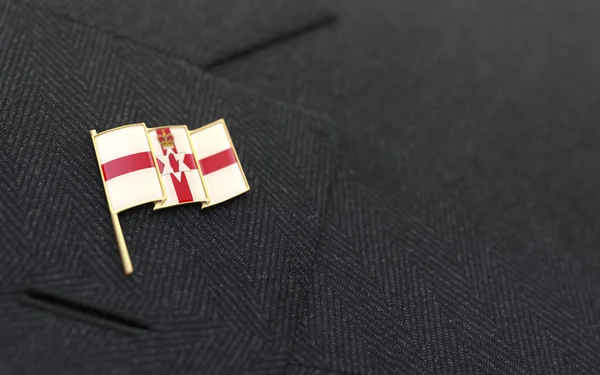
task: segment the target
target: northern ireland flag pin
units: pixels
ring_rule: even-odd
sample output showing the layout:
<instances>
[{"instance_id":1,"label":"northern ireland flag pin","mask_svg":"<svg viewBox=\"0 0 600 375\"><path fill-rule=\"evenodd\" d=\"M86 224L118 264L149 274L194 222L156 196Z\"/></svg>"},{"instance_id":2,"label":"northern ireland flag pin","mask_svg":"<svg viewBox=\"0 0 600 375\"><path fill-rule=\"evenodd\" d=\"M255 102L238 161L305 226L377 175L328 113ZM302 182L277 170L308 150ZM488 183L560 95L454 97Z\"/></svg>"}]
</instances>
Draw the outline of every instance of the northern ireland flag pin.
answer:
<instances>
[{"instance_id":1,"label":"northern ireland flag pin","mask_svg":"<svg viewBox=\"0 0 600 375\"><path fill-rule=\"evenodd\" d=\"M91 134L106 194L125 274L131 274L133 269L118 217L119 212L142 204L154 202L154 210L189 203L202 203L202 208L218 204L249 190L249 186L230 137L225 121L221 119L191 132L185 125L174 125L148 129L144 123L126 125L99 133L92 129Z\"/></svg>"}]
</instances>

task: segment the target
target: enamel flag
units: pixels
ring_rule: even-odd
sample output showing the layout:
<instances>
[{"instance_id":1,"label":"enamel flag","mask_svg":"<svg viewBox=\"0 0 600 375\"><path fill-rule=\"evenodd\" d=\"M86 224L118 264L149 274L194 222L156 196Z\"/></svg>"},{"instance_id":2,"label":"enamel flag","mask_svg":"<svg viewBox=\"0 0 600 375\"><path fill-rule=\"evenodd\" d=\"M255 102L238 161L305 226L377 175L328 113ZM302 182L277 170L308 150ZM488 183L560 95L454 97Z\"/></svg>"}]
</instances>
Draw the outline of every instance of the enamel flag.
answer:
<instances>
[{"instance_id":1,"label":"enamel flag","mask_svg":"<svg viewBox=\"0 0 600 375\"><path fill-rule=\"evenodd\" d=\"M118 212L146 203L155 202L154 210L189 203L202 203L203 208L217 204L248 191L249 187L224 120L219 120L190 133L184 124L147 129L144 123L127 125L99 133L92 129L91 134L102 177L125 274L131 274L133 269L118 217Z\"/></svg>"},{"instance_id":2,"label":"enamel flag","mask_svg":"<svg viewBox=\"0 0 600 375\"><path fill-rule=\"evenodd\" d=\"M240 163L226 126L225 121L221 119L196 130L190 132L191 139L205 184L209 199L208 203L203 204L202 208L215 205L241 194L249 190L249 186Z\"/></svg>"},{"instance_id":3,"label":"enamel flag","mask_svg":"<svg viewBox=\"0 0 600 375\"><path fill-rule=\"evenodd\" d=\"M146 124L140 123L120 127L96 134L92 133L93 138L109 205L111 212L117 213L132 207L146 203L164 200L164 195L151 147L147 134Z\"/></svg>"},{"instance_id":4,"label":"enamel flag","mask_svg":"<svg viewBox=\"0 0 600 375\"><path fill-rule=\"evenodd\" d=\"M206 203L208 199L198 168L197 161L194 155L188 134L188 128L184 125L148 129L148 132L159 172L161 176L166 195L166 200L155 204L154 210L181 204L199 202Z\"/></svg>"}]
</instances>

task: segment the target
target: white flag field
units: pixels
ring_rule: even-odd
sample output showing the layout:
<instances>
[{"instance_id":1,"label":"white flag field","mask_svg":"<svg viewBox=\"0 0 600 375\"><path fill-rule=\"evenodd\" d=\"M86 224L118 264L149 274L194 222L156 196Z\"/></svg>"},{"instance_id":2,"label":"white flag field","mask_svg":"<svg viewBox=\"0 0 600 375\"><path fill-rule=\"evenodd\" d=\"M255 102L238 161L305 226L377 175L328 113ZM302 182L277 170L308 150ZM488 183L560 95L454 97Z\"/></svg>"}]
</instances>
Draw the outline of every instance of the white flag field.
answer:
<instances>
[{"instance_id":1,"label":"white flag field","mask_svg":"<svg viewBox=\"0 0 600 375\"><path fill-rule=\"evenodd\" d=\"M126 274L133 272L118 219L117 213L142 204L154 202L154 210L188 203L201 203L203 208L221 203L249 190L249 186L227 128L222 119L190 132L186 125L176 125L153 128L147 128L144 123L126 125L98 133L92 129L91 134L99 165L110 211L122 256Z\"/></svg>"}]
</instances>

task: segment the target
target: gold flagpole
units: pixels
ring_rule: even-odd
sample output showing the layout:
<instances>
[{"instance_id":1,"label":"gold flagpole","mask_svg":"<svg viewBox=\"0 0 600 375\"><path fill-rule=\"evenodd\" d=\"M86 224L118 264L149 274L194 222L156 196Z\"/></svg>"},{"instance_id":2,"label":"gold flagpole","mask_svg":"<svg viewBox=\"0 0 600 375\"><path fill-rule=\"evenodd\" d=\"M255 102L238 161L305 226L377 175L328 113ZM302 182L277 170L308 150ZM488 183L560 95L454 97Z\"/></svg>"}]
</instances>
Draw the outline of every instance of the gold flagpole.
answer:
<instances>
[{"instance_id":1,"label":"gold flagpole","mask_svg":"<svg viewBox=\"0 0 600 375\"><path fill-rule=\"evenodd\" d=\"M111 212L111 217L113 224L118 246L122 261L124 272L127 276L133 273L133 268L129 254L119 220L117 213Z\"/></svg>"},{"instance_id":2,"label":"gold flagpole","mask_svg":"<svg viewBox=\"0 0 600 375\"><path fill-rule=\"evenodd\" d=\"M103 183L111 216L119 250L125 275L129 275L133 273L133 268L127 247L118 216L119 213L113 212L110 202L111 201L103 178ZM102 169L96 146L95 138L97 134L96 130L91 130L90 132L92 139L97 158L101 176L103 175Z\"/></svg>"}]
</instances>

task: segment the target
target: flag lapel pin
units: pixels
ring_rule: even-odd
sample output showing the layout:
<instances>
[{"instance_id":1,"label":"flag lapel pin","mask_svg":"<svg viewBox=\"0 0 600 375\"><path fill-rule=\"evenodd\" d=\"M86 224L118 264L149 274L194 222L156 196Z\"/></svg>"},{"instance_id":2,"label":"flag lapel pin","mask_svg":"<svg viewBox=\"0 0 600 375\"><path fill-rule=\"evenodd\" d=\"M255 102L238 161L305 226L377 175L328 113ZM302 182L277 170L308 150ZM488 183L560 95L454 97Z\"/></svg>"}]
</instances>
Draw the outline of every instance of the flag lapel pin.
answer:
<instances>
[{"instance_id":1,"label":"flag lapel pin","mask_svg":"<svg viewBox=\"0 0 600 375\"><path fill-rule=\"evenodd\" d=\"M94 129L90 132L95 150L125 275L133 274L133 268L117 213L142 204L154 202L154 210L190 203L202 203L202 208L215 205L248 191L249 186L229 134L225 121L222 119L190 132L186 125L175 125L148 129L144 123L126 125L98 133Z\"/></svg>"}]
</instances>

